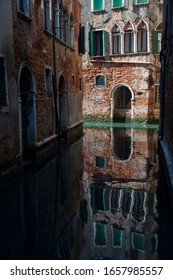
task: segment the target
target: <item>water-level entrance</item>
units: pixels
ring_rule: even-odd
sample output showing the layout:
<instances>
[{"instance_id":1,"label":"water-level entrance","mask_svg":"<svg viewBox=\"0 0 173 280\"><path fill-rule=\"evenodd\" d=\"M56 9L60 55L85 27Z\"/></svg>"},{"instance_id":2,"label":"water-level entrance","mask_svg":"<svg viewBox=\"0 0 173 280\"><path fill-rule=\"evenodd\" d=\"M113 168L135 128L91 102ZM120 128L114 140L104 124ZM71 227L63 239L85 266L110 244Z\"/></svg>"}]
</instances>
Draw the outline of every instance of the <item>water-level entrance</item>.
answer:
<instances>
[{"instance_id":1,"label":"water-level entrance","mask_svg":"<svg viewBox=\"0 0 173 280\"><path fill-rule=\"evenodd\" d=\"M0 238L0 259L119 259L173 259L173 244L172 240L173 230L173 215L169 207L164 180L160 171L157 156L157 132L155 128L137 127L131 127L126 124L102 127L90 126L86 124L84 130L84 136L71 143L62 142L59 150L54 153L28 163L23 167L23 171L13 175L1 181L0 210L0 221L1 225Z\"/></svg>"}]
</instances>

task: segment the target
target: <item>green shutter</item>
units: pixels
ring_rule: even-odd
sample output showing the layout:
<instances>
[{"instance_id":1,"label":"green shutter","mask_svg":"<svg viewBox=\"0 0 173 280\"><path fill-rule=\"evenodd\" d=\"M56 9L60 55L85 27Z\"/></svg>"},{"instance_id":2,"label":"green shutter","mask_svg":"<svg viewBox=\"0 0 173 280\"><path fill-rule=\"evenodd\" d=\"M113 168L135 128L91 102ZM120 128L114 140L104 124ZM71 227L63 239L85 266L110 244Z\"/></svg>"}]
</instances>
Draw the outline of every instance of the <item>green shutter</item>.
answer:
<instances>
[{"instance_id":1,"label":"green shutter","mask_svg":"<svg viewBox=\"0 0 173 280\"><path fill-rule=\"evenodd\" d=\"M89 32L89 52L90 56L94 56L94 31L90 31L92 32Z\"/></svg>"},{"instance_id":2,"label":"green shutter","mask_svg":"<svg viewBox=\"0 0 173 280\"><path fill-rule=\"evenodd\" d=\"M94 11L103 10L103 1L105 0L93 0L93 9Z\"/></svg>"},{"instance_id":3,"label":"green shutter","mask_svg":"<svg viewBox=\"0 0 173 280\"><path fill-rule=\"evenodd\" d=\"M103 56L105 56L106 52L106 33L103 29L102 33L102 37L103 47Z\"/></svg>"},{"instance_id":4,"label":"green shutter","mask_svg":"<svg viewBox=\"0 0 173 280\"><path fill-rule=\"evenodd\" d=\"M137 0L136 3L139 4L144 4L148 3L148 0Z\"/></svg>"},{"instance_id":5,"label":"green shutter","mask_svg":"<svg viewBox=\"0 0 173 280\"><path fill-rule=\"evenodd\" d=\"M152 31L152 52L153 54L157 54L158 52L158 32L156 31Z\"/></svg>"},{"instance_id":6,"label":"green shutter","mask_svg":"<svg viewBox=\"0 0 173 280\"><path fill-rule=\"evenodd\" d=\"M114 8L123 6L123 2L125 1L122 0L113 0L113 6Z\"/></svg>"}]
</instances>

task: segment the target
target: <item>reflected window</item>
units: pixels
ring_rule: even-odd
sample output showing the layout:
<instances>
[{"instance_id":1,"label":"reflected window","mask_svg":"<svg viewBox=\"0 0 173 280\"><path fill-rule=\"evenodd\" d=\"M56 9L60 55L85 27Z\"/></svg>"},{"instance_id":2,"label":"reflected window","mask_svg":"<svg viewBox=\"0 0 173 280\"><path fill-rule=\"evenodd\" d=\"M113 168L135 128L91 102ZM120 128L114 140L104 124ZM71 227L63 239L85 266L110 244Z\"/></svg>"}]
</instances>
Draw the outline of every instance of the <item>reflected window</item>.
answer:
<instances>
[{"instance_id":1,"label":"reflected window","mask_svg":"<svg viewBox=\"0 0 173 280\"><path fill-rule=\"evenodd\" d=\"M144 192L142 191L135 191L134 194L134 199L133 214L134 212L133 216L135 216L135 219L139 221L142 220L143 220L144 215L144 211L143 207L144 203Z\"/></svg>"},{"instance_id":2,"label":"reflected window","mask_svg":"<svg viewBox=\"0 0 173 280\"><path fill-rule=\"evenodd\" d=\"M94 235L95 245L98 246L105 246L107 241L106 232L106 224L99 223L95 223L94 226L95 227L94 231Z\"/></svg>"},{"instance_id":3,"label":"reflected window","mask_svg":"<svg viewBox=\"0 0 173 280\"><path fill-rule=\"evenodd\" d=\"M109 209L109 189L106 187L104 187L92 186L92 206L95 211L99 210L104 211L108 211Z\"/></svg>"},{"instance_id":4,"label":"reflected window","mask_svg":"<svg viewBox=\"0 0 173 280\"><path fill-rule=\"evenodd\" d=\"M144 251L144 235L139 233L132 233L131 236L132 248L138 250Z\"/></svg>"},{"instance_id":5,"label":"reflected window","mask_svg":"<svg viewBox=\"0 0 173 280\"><path fill-rule=\"evenodd\" d=\"M120 195L120 190L118 189L114 189L112 190L111 201L111 210L113 213L118 212L119 207L120 207L119 203Z\"/></svg>"},{"instance_id":6,"label":"reflected window","mask_svg":"<svg viewBox=\"0 0 173 280\"><path fill-rule=\"evenodd\" d=\"M128 132L127 134L128 130L124 129L114 129L113 132L113 151L116 159L121 160L127 160L131 154L131 136L129 136Z\"/></svg>"},{"instance_id":7,"label":"reflected window","mask_svg":"<svg viewBox=\"0 0 173 280\"><path fill-rule=\"evenodd\" d=\"M96 167L101 168L107 167L106 166L106 158L103 156L97 156L96 159Z\"/></svg>"},{"instance_id":8,"label":"reflected window","mask_svg":"<svg viewBox=\"0 0 173 280\"><path fill-rule=\"evenodd\" d=\"M123 214L128 214L130 212L131 202L132 198L131 200L131 190L124 190L123 192L122 207Z\"/></svg>"},{"instance_id":9,"label":"reflected window","mask_svg":"<svg viewBox=\"0 0 173 280\"><path fill-rule=\"evenodd\" d=\"M113 247L122 247L123 233L124 232L120 229L119 229L112 227L113 242Z\"/></svg>"}]
</instances>

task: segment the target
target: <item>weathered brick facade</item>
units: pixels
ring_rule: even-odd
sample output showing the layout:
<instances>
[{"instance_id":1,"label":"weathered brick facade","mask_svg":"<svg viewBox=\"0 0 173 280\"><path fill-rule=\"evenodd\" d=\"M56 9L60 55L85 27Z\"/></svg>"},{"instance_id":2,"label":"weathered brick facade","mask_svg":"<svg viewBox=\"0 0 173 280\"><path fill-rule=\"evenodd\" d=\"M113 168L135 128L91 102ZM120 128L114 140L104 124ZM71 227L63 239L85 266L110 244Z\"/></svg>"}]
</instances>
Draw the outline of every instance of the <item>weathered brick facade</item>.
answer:
<instances>
[{"instance_id":1,"label":"weathered brick facade","mask_svg":"<svg viewBox=\"0 0 173 280\"><path fill-rule=\"evenodd\" d=\"M3 34L0 44L0 52L5 58L6 64L8 95L9 104L5 106L0 106L1 130L1 150L0 155L2 164L16 158L17 154L22 154L26 148L40 146L45 142L63 132L63 134L73 129L75 132L82 122L82 92L81 81L82 77L81 60L82 58L78 46L78 41L81 25L81 4L79 0L75 1L62 0L54 1L16 1L3 1L2 6L2 25L4 20L8 28ZM8 16L3 16L3 11L7 9L8 5Z\"/></svg>"},{"instance_id":2,"label":"weathered brick facade","mask_svg":"<svg viewBox=\"0 0 173 280\"><path fill-rule=\"evenodd\" d=\"M136 120L149 121L159 118L158 94L160 65L158 52L155 53L154 46L154 38L153 32L160 32L162 20L162 4L155 0L150 1L146 4L136 5L134 0L126 1L126 5L118 8L112 8L112 1L99 1L105 4L102 10L93 10L93 1L83 1L82 20L85 27L85 54L83 57L83 86L84 94L83 109L84 117L90 120L90 116L100 120L104 118L114 120L123 118L127 121L132 119ZM130 93L129 101L129 105L123 108L118 107L117 103L118 93L123 88ZM146 32L146 47L145 51L139 49L140 37L138 34L141 25L145 26ZM133 51L126 50L126 46L125 39L126 33L129 29L133 30ZM101 39L103 46L103 52L100 56L98 53L102 47L97 45L98 38L96 34L100 32L104 32ZM105 84L97 86L96 79L98 75L105 75ZM115 37L119 35L119 41L113 38L113 30L115 24L118 31L114 33ZM117 44L113 50L114 39Z\"/></svg>"}]
</instances>

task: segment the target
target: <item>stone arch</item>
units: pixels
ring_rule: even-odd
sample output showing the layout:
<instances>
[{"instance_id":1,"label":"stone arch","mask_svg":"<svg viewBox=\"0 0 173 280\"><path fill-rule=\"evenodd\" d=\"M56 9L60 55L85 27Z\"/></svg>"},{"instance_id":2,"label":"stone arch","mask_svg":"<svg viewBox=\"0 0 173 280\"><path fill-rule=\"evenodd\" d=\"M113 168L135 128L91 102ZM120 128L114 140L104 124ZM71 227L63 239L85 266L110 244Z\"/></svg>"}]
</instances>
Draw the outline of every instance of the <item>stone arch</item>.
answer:
<instances>
[{"instance_id":1,"label":"stone arch","mask_svg":"<svg viewBox=\"0 0 173 280\"><path fill-rule=\"evenodd\" d=\"M58 88L59 96L59 121L60 129L62 130L67 129L68 123L68 100L67 95L66 82L64 77L62 73L59 78Z\"/></svg>"},{"instance_id":2,"label":"stone arch","mask_svg":"<svg viewBox=\"0 0 173 280\"><path fill-rule=\"evenodd\" d=\"M111 94L111 118L113 122L121 121L122 122L126 122L131 121L131 120L133 117L133 110L134 98L134 94L131 88L126 84L118 84L120 85L115 86L112 91Z\"/></svg>"},{"instance_id":3,"label":"stone arch","mask_svg":"<svg viewBox=\"0 0 173 280\"><path fill-rule=\"evenodd\" d=\"M36 94L35 82L33 74L30 66L27 62L23 62L20 67L19 69L18 80L18 84L19 106L19 114L20 126L20 150L22 151L27 148L30 147L34 146L36 139L36 119L35 98L35 92Z\"/></svg>"}]
</instances>

